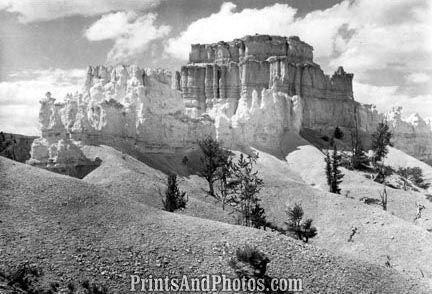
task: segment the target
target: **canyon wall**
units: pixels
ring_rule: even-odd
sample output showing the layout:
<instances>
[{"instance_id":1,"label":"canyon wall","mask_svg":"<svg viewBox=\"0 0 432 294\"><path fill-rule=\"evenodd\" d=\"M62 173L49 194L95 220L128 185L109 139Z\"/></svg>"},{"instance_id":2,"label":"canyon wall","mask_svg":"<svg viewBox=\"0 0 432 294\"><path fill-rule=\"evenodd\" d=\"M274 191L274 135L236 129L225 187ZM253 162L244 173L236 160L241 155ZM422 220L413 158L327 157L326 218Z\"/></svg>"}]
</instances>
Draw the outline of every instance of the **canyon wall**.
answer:
<instances>
[{"instance_id":1,"label":"canyon wall","mask_svg":"<svg viewBox=\"0 0 432 294\"><path fill-rule=\"evenodd\" d=\"M431 165L432 165L432 126L430 122L427 122L416 113L405 119L402 119L402 107L394 107L393 110L386 114L386 117L389 122L390 127L393 134L392 142L395 148L399 149Z\"/></svg>"},{"instance_id":2,"label":"canyon wall","mask_svg":"<svg viewBox=\"0 0 432 294\"><path fill-rule=\"evenodd\" d=\"M84 156L79 147L86 144L102 144L130 150L135 149L141 152L172 152L195 145L196 141L206 135L214 135L214 127L211 119L205 117L193 118L186 115L181 93L172 89L172 78L170 73L162 70L145 70L135 66L120 66L112 68L101 66L89 67L85 84L81 93L67 96L63 102L57 102L49 93L40 101L41 105L39 116L40 125L42 136L32 143L30 164L49 168L53 170L69 173L68 167L81 166L85 175L86 167L97 164L97 162L91 162Z\"/></svg>"},{"instance_id":3,"label":"canyon wall","mask_svg":"<svg viewBox=\"0 0 432 294\"><path fill-rule=\"evenodd\" d=\"M33 142L29 164L62 169L68 166L90 166L95 163L83 157L79 147L86 144L104 144L127 150L135 149L140 152L174 152L196 146L196 141L207 135L214 136L228 147L236 149L252 146L279 156L284 156L289 149L290 138L306 129L328 135L338 126L348 132L356 126L365 134L369 136L386 116L379 113L370 105L363 105L355 101L352 86L353 73L346 73L341 66L332 76L324 74L320 66L313 61L313 47L295 37L285 37L262 35L254 35L227 42L192 45L188 64L172 74L163 70L142 69L136 66L121 66L111 67L97 66L88 68L87 78L81 92L67 96L63 102L58 102L49 95L41 100L40 121L42 136ZM393 128L396 147L425 161L431 160L431 128L419 120L414 123L403 122L398 116L388 117Z\"/></svg>"}]
</instances>

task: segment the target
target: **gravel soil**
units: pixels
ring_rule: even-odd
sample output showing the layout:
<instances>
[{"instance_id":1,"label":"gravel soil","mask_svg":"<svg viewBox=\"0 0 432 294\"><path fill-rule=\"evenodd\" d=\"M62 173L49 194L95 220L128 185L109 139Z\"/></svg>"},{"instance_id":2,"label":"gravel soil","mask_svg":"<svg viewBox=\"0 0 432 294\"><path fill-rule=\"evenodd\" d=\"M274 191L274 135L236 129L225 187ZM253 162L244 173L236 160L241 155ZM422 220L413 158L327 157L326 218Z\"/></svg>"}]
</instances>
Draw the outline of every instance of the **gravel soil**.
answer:
<instances>
[{"instance_id":1,"label":"gravel soil","mask_svg":"<svg viewBox=\"0 0 432 294\"><path fill-rule=\"evenodd\" d=\"M167 275L180 277L184 274L197 277L208 274L219 273L235 276L228 264L228 260L237 248L246 244L254 244L271 259L267 273L272 277L297 277L303 279L304 293L430 293L430 289L420 280L404 275L393 269L339 255L276 233L253 229L186 215L186 211L182 213L170 213L160 210L159 197L156 186L161 185L165 175L109 148L99 147L104 150L96 151L104 162L111 156L111 168L103 165L81 180L56 174L6 159L0 157L0 270L7 271L24 262L34 263L40 266L45 273L43 282L58 281L62 284L72 281L93 280L107 285L112 292L129 294L130 274L144 276L163 277ZM214 205L211 199L196 197L196 205L188 214L198 214L194 210L211 209ZM140 186L134 188L133 182ZM219 215L229 214L223 211Z\"/></svg>"}]
</instances>

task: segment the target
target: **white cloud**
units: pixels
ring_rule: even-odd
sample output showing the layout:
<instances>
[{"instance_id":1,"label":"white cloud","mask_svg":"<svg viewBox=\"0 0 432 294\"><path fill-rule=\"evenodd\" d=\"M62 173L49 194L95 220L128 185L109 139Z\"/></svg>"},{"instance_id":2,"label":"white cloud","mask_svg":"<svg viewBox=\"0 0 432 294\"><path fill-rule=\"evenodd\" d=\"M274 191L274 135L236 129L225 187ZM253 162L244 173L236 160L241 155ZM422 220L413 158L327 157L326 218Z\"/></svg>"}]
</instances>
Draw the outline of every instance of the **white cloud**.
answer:
<instances>
[{"instance_id":1,"label":"white cloud","mask_svg":"<svg viewBox=\"0 0 432 294\"><path fill-rule=\"evenodd\" d=\"M422 72L417 72L419 73L412 73L407 76L406 75L406 80L409 82L417 84L421 84L429 82L431 80L431 76L427 74Z\"/></svg>"},{"instance_id":2,"label":"white cloud","mask_svg":"<svg viewBox=\"0 0 432 294\"><path fill-rule=\"evenodd\" d=\"M220 11L205 18L202 18L190 24L187 29L183 32L178 37L170 39L167 44L166 51L173 56L182 59L187 59L191 44L200 43L210 43L224 40L226 41L241 37L245 35L258 33L262 34L285 35L287 29L292 23L297 10L285 4L278 4L260 9L245 9L240 12L236 12L236 5L230 2L222 4Z\"/></svg>"},{"instance_id":3,"label":"white cloud","mask_svg":"<svg viewBox=\"0 0 432 294\"><path fill-rule=\"evenodd\" d=\"M0 82L0 129L4 131L34 135L39 133L38 127L39 100L44 97L46 92L51 92L54 98L61 99L68 93L73 93L78 90L83 84L86 74L85 70L75 69L69 70L52 69L48 70L23 71L16 73L10 76L11 80L6 82Z\"/></svg>"},{"instance_id":4,"label":"white cloud","mask_svg":"<svg viewBox=\"0 0 432 294\"><path fill-rule=\"evenodd\" d=\"M242 37L247 34L296 35L313 46L315 59L327 70L335 70L340 64L349 72L355 72L355 98L362 102L375 104L383 111L396 104L403 105L407 115L417 111L424 117L432 117L432 98L429 92L408 86L402 90L399 77L404 73L415 73L407 77L411 82L425 83L430 81L430 77L422 73L432 71L432 9L431 0L346 0L325 10L314 10L302 17L296 16L296 10L285 4L278 4L260 9L251 9L237 10L233 3L225 3L218 12L193 22L179 35L168 40L165 49L166 53L183 60L187 59L191 44L200 43L210 43ZM387 86L379 87L384 79ZM382 78L384 72L387 79ZM419 92L426 93L419 96Z\"/></svg>"},{"instance_id":5,"label":"white cloud","mask_svg":"<svg viewBox=\"0 0 432 294\"><path fill-rule=\"evenodd\" d=\"M86 0L0 0L0 10L4 10L11 13L18 13L20 21L25 23L29 22L50 20L74 15L93 16L115 11L125 11L129 10L142 11L156 7L162 0L93 0L92 1Z\"/></svg>"},{"instance_id":6,"label":"white cloud","mask_svg":"<svg viewBox=\"0 0 432 294\"><path fill-rule=\"evenodd\" d=\"M398 93L398 86L376 86L354 82L353 86L356 100L362 103L369 104L374 104L380 112L386 112L395 106L402 106L404 110L404 116L409 116L415 113L417 113L424 118L432 117L432 95L428 94L424 95L410 96Z\"/></svg>"},{"instance_id":7,"label":"white cloud","mask_svg":"<svg viewBox=\"0 0 432 294\"><path fill-rule=\"evenodd\" d=\"M126 63L144 51L147 50L152 41L163 37L169 34L171 27L166 25L156 26L154 23L158 15L151 13L140 16L133 12L118 12L103 16L89 27L85 32L86 38L91 41L114 40L114 45L108 54L107 58L110 63Z\"/></svg>"},{"instance_id":8,"label":"white cloud","mask_svg":"<svg viewBox=\"0 0 432 294\"><path fill-rule=\"evenodd\" d=\"M286 4L277 4L259 9L245 9L237 12L234 3L224 3L219 12L191 23L186 30L176 37L171 39L167 42L166 51L177 58L187 59L191 44L216 42L222 40L229 40L249 34L298 35L313 46L315 56L331 59L330 65L334 70L338 65L342 65L360 76L369 70L386 68L390 64L400 63L409 68L419 66L429 67L424 63L432 60L432 38L428 35L432 30L432 14L427 0L382 0L378 1L368 0L346 1L327 9L313 11L302 17L296 17L296 10Z\"/></svg>"}]
</instances>

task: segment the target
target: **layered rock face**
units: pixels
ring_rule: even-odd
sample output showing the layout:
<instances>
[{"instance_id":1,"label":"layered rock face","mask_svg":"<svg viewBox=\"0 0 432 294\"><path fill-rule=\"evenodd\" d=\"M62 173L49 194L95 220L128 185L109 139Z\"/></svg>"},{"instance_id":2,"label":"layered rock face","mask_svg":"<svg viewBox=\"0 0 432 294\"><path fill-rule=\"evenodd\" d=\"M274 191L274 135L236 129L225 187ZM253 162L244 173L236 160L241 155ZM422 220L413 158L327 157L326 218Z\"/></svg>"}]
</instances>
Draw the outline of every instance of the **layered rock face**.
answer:
<instances>
[{"instance_id":1,"label":"layered rock face","mask_svg":"<svg viewBox=\"0 0 432 294\"><path fill-rule=\"evenodd\" d=\"M189 63L181 68L181 72L177 75L179 88L182 92L187 114L192 117L197 117L207 112L216 122L216 131L219 138L234 145L244 144L266 149L270 148L275 152L283 151L283 133L297 132L302 128L318 130L323 133L328 133L334 130L335 126L350 129L357 125L364 132L372 132L383 117L370 106L360 104L354 100L352 84L353 74L346 73L341 66L332 76L325 75L320 66L313 61L313 47L296 37L285 37L261 35L254 35L231 41L212 44L197 44L192 46ZM274 107L278 110L267 110ZM280 116L274 114L280 111Z\"/></svg>"},{"instance_id":2,"label":"layered rock face","mask_svg":"<svg viewBox=\"0 0 432 294\"><path fill-rule=\"evenodd\" d=\"M4 133L0 130L0 155L23 163L30 158L30 151L31 145L33 141L36 137L8 133Z\"/></svg>"},{"instance_id":3,"label":"layered rock face","mask_svg":"<svg viewBox=\"0 0 432 294\"><path fill-rule=\"evenodd\" d=\"M432 165L432 127L430 122L427 122L416 113L404 120L402 118L402 107L395 107L393 110L386 114L387 119L389 122L393 135L392 141L395 148L402 150L420 160Z\"/></svg>"},{"instance_id":4,"label":"layered rock face","mask_svg":"<svg viewBox=\"0 0 432 294\"><path fill-rule=\"evenodd\" d=\"M89 67L85 84L81 93L67 96L63 102L57 102L48 92L46 97L40 101L41 105L39 117L42 136L32 143L30 164L47 167L54 170L72 170L77 166L84 170L88 167L97 164L86 159L79 147L86 144L103 144L128 149L135 148L141 152L173 152L178 149L193 146L199 138L209 134L214 136L214 126L209 118L191 118L185 115L185 110L180 92L172 89L172 78L170 73L162 70L144 70L134 66L120 66L113 68L108 68L103 66Z\"/></svg>"},{"instance_id":5,"label":"layered rock face","mask_svg":"<svg viewBox=\"0 0 432 294\"><path fill-rule=\"evenodd\" d=\"M296 96L321 99L353 99L352 84L353 75L344 72L343 68L339 68L332 77L325 75L319 66L313 62L313 47L295 37L285 37L261 35L256 35L234 40L230 42L221 42L214 44L201 45L201 44L192 45L189 64L182 67L179 83L188 113L194 116L198 116L212 107L214 103L222 100L231 99L237 102L241 97L247 98L250 106L253 91L257 91L259 99L263 89L273 88L290 96Z\"/></svg>"},{"instance_id":6,"label":"layered rock face","mask_svg":"<svg viewBox=\"0 0 432 294\"><path fill-rule=\"evenodd\" d=\"M332 76L325 75L320 66L313 61L313 48L298 38L261 35L254 35L227 42L192 46L189 63L173 74L163 70L142 69L136 66L105 67L101 66L89 67L85 84L81 93L67 96L63 102L56 102L49 94L41 101L40 120L42 137L35 140L32 146L30 163L42 166L63 169L68 166L91 166L95 164L84 157L79 147L84 144L105 144L128 151L136 149L141 152L173 152L196 145L196 141L208 135L214 136L228 147L235 149L252 146L276 155L285 155L290 145L291 134L299 134L301 130L311 129L322 134L329 134L337 126L348 131L356 126L365 134L371 134L384 116L376 111L373 106L360 104L354 100L352 84L353 74L346 73L341 66ZM396 146L410 154L426 161L431 159L430 129L419 120L417 126L411 127L393 117ZM418 138L418 144L408 144L410 138Z\"/></svg>"}]
</instances>

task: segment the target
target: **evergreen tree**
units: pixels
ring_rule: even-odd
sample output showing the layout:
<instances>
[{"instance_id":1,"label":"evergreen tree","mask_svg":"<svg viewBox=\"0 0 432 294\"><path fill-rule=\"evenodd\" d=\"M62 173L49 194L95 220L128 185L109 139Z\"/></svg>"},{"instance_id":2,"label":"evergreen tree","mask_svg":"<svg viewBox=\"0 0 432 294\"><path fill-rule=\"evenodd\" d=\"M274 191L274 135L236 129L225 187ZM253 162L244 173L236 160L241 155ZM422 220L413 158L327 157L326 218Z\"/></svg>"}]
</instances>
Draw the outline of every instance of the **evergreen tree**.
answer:
<instances>
[{"instance_id":1,"label":"evergreen tree","mask_svg":"<svg viewBox=\"0 0 432 294\"><path fill-rule=\"evenodd\" d=\"M256 154L248 155L246 158L242 153L237 163L232 166L233 171L231 184L234 192L230 200L234 207L240 212L243 225L258 228L265 227L266 219L264 210L260 204L260 199L258 198L258 194L263 184L263 180L258 176L258 172L253 170L253 166L256 162L258 155Z\"/></svg>"},{"instance_id":2,"label":"evergreen tree","mask_svg":"<svg viewBox=\"0 0 432 294\"><path fill-rule=\"evenodd\" d=\"M351 133L351 139L352 145L351 143L352 148L351 165L352 169L361 169L367 167L369 164L369 159L364 150L363 147L362 143L359 137L357 127L354 132Z\"/></svg>"},{"instance_id":3,"label":"evergreen tree","mask_svg":"<svg viewBox=\"0 0 432 294\"><path fill-rule=\"evenodd\" d=\"M330 156L329 152L327 150L325 159L326 165L326 171L327 183L329 187L329 192L334 193L340 194L340 190L339 185L342 181L343 176L344 176L339 169L341 161L341 156L342 155L338 154L338 153L336 144L333 145L333 154Z\"/></svg>"},{"instance_id":4,"label":"evergreen tree","mask_svg":"<svg viewBox=\"0 0 432 294\"><path fill-rule=\"evenodd\" d=\"M168 185L165 194L165 199L162 200L164 207L165 210L171 212L181 208L185 208L187 203L186 192L183 192L179 190L177 182L177 176L174 174L170 174L172 175L168 175Z\"/></svg>"},{"instance_id":5,"label":"evergreen tree","mask_svg":"<svg viewBox=\"0 0 432 294\"><path fill-rule=\"evenodd\" d=\"M325 157L326 166L326 173L327 183L329 187L331 187L332 179L332 169L331 165L332 165L330 154L327 149L326 154L326 159Z\"/></svg>"},{"instance_id":6,"label":"evergreen tree","mask_svg":"<svg viewBox=\"0 0 432 294\"><path fill-rule=\"evenodd\" d=\"M306 243L308 242L309 238L313 238L317 235L317 231L316 227L312 226L313 219L309 219L303 220L304 213L303 209L300 205L296 203L293 208L288 208L287 211L288 221L285 222L287 226L287 230L295 234L298 239L302 240Z\"/></svg>"},{"instance_id":7,"label":"evergreen tree","mask_svg":"<svg viewBox=\"0 0 432 294\"><path fill-rule=\"evenodd\" d=\"M358 130L357 116L357 107L355 107L354 110L354 124L355 122L354 130L351 131L351 149L352 153L351 158L351 168L354 169L359 169L364 168L368 166L370 161L363 148L362 142L360 138Z\"/></svg>"},{"instance_id":8,"label":"evergreen tree","mask_svg":"<svg viewBox=\"0 0 432 294\"><path fill-rule=\"evenodd\" d=\"M372 135L372 149L374 153L373 158L374 163L375 163L384 159L388 152L388 146L392 144L391 143L390 141L392 136L391 132L389 131L389 127L387 123L384 121L379 123L376 130Z\"/></svg>"},{"instance_id":9,"label":"evergreen tree","mask_svg":"<svg viewBox=\"0 0 432 294\"><path fill-rule=\"evenodd\" d=\"M219 186L218 192L215 192L215 196L222 202L222 209L224 210L230 196L233 192L233 188L236 186L236 182L232 180L233 168L232 156L230 154L225 163L216 170L215 177L218 180Z\"/></svg>"},{"instance_id":10,"label":"evergreen tree","mask_svg":"<svg viewBox=\"0 0 432 294\"><path fill-rule=\"evenodd\" d=\"M340 140L341 139L344 137L344 134L341 129L337 126L334 131L333 136L335 138Z\"/></svg>"},{"instance_id":11,"label":"evergreen tree","mask_svg":"<svg viewBox=\"0 0 432 294\"><path fill-rule=\"evenodd\" d=\"M229 156L229 152L225 150L221 147L221 144L210 136L205 137L207 138L197 142L204 156L201 160L204 166L204 168L201 174L207 181L209 186L209 193L211 196L215 196L214 187L214 182L217 180L216 173L219 168L223 167L228 164Z\"/></svg>"},{"instance_id":12,"label":"evergreen tree","mask_svg":"<svg viewBox=\"0 0 432 294\"><path fill-rule=\"evenodd\" d=\"M340 190L339 185L342 181L343 176L344 176L339 169L340 166L341 156L342 155L338 154L337 147L335 143L333 150L332 161L332 176L331 181L330 192L340 194Z\"/></svg>"}]
</instances>

